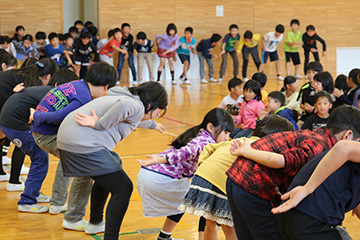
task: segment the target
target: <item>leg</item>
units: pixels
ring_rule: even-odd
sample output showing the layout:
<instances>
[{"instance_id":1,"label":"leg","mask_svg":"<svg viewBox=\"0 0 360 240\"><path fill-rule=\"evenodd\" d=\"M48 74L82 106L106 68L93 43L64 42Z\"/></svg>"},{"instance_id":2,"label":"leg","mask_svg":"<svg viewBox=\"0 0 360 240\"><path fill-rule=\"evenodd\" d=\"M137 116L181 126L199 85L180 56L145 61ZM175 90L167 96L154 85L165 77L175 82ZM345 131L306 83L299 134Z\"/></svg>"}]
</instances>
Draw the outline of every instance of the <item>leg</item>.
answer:
<instances>
[{"instance_id":1,"label":"leg","mask_svg":"<svg viewBox=\"0 0 360 240\"><path fill-rule=\"evenodd\" d=\"M163 67L164 69L165 62L165 58L161 57L160 58L160 64L158 68L157 81L160 81L160 77L162 72Z\"/></svg>"},{"instance_id":2,"label":"leg","mask_svg":"<svg viewBox=\"0 0 360 240\"><path fill-rule=\"evenodd\" d=\"M279 77L280 74L280 61L279 60L275 60L275 64L276 72Z\"/></svg>"},{"instance_id":3,"label":"leg","mask_svg":"<svg viewBox=\"0 0 360 240\"><path fill-rule=\"evenodd\" d=\"M247 74L247 69L249 58L249 48L248 48L244 46L242 49L243 64L242 69L242 77L245 78L246 78Z\"/></svg>"},{"instance_id":4,"label":"leg","mask_svg":"<svg viewBox=\"0 0 360 240\"><path fill-rule=\"evenodd\" d=\"M149 72L149 79L150 81L154 81L154 77L153 64L151 53L146 53L144 54L147 65Z\"/></svg>"},{"instance_id":5,"label":"leg","mask_svg":"<svg viewBox=\"0 0 360 240\"><path fill-rule=\"evenodd\" d=\"M309 50L304 49L304 58L305 56L304 63L304 73L306 77L306 68L309 62Z\"/></svg>"},{"instance_id":6,"label":"leg","mask_svg":"<svg viewBox=\"0 0 360 240\"><path fill-rule=\"evenodd\" d=\"M213 62L212 58L206 58L206 61L208 65L209 71L209 78L212 78L213 76L214 71L213 68Z\"/></svg>"},{"instance_id":7,"label":"leg","mask_svg":"<svg viewBox=\"0 0 360 240\"><path fill-rule=\"evenodd\" d=\"M215 221L212 221L208 219L206 219L206 223L204 236L206 240L217 240L217 236L216 223Z\"/></svg>"},{"instance_id":8,"label":"leg","mask_svg":"<svg viewBox=\"0 0 360 240\"><path fill-rule=\"evenodd\" d=\"M257 46L252 48L251 47L250 52L251 54L254 62L257 68L257 70L259 70L260 62L260 60Z\"/></svg>"},{"instance_id":9,"label":"leg","mask_svg":"<svg viewBox=\"0 0 360 240\"><path fill-rule=\"evenodd\" d=\"M134 61L134 57L132 52L129 52L128 63L132 73L133 79L133 81L137 81L136 69L135 68Z\"/></svg>"},{"instance_id":10,"label":"leg","mask_svg":"<svg viewBox=\"0 0 360 240\"><path fill-rule=\"evenodd\" d=\"M314 51L313 56L315 60L316 61L320 62L319 56L319 52L315 52Z\"/></svg>"},{"instance_id":11,"label":"leg","mask_svg":"<svg viewBox=\"0 0 360 240\"><path fill-rule=\"evenodd\" d=\"M185 78L187 78L187 71L189 70L190 66L188 61L184 61L183 74L181 75Z\"/></svg>"},{"instance_id":12,"label":"leg","mask_svg":"<svg viewBox=\"0 0 360 240\"><path fill-rule=\"evenodd\" d=\"M3 158L1 155L0 162L0 176L3 175L6 177L3 179L0 180L2 181L7 181L7 173L4 171L3 166L3 161L2 163ZM0 136L1 134L0 143L0 147L2 150L3 146L3 145L5 141L6 137L2 132L0 129Z\"/></svg>"},{"instance_id":13,"label":"leg","mask_svg":"<svg viewBox=\"0 0 360 240\"><path fill-rule=\"evenodd\" d=\"M174 60L171 56L170 58L168 58L170 68L171 76L172 80L174 80Z\"/></svg>"},{"instance_id":14,"label":"leg","mask_svg":"<svg viewBox=\"0 0 360 240\"><path fill-rule=\"evenodd\" d=\"M204 240L205 238L204 234L206 223L206 219L204 217L200 217L199 219L198 228L198 240Z\"/></svg>"},{"instance_id":15,"label":"leg","mask_svg":"<svg viewBox=\"0 0 360 240\"><path fill-rule=\"evenodd\" d=\"M79 64L74 64L74 69L77 76L80 76L81 65Z\"/></svg>"},{"instance_id":16,"label":"leg","mask_svg":"<svg viewBox=\"0 0 360 240\"><path fill-rule=\"evenodd\" d=\"M6 138L3 145L2 150L2 154L3 158L5 155L6 157L10 146L11 141L7 138Z\"/></svg>"},{"instance_id":17,"label":"leg","mask_svg":"<svg viewBox=\"0 0 360 240\"><path fill-rule=\"evenodd\" d=\"M293 53L293 60L295 67L295 75L298 75L300 66L301 61L300 63L300 60L299 53L297 52L298 53Z\"/></svg>"},{"instance_id":18,"label":"leg","mask_svg":"<svg viewBox=\"0 0 360 240\"><path fill-rule=\"evenodd\" d=\"M237 240L237 238L236 234L235 229L234 227L230 227L225 225L221 225L223 231L225 236L226 240Z\"/></svg>"},{"instance_id":19,"label":"leg","mask_svg":"<svg viewBox=\"0 0 360 240\"><path fill-rule=\"evenodd\" d=\"M65 205L68 195L68 190L72 178L70 177L65 177L63 173L61 162L62 161L59 161L57 166L53 184L52 191L52 196L50 201L50 205L58 206L62 206Z\"/></svg>"},{"instance_id":20,"label":"leg","mask_svg":"<svg viewBox=\"0 0 360 240\"><path fill-rule=\"evenodd\" d=\"M11 172L10 176L9 183L14 184L21 184L21 182L19 180L21 169L24 161L25 155L25 153L20 149L21 148L15 147L12 154L12 159Z\"/></svg>"},{"instance_id":21,"label":"leg","mask_svg":"<svg viewBox=\"0 0 360 240\"><path fill-rule=\"evenodd\" d=\"M236 51L232 51L234 52L230 52L230 54L233 60L233 73L234 77L237 77L238 73L239 64L237 56Z\"/></svg>"},{"instance_id":22,"label":"leg","mask_svg":"<svg viewBox=\"0 0 360 240\"><path fill-rule=\"evenodd\" d=\"M199 68L200 72L200 77L202 79L200 80L205 79L205 72L206 74L205 65L205 58L200 51L199 53L198 51L199 64L200 70Z\"/></svg>"},{"instance_id":23,"label":"leg","mask_svg":"<svg viewBox=\"0 0 360 240\"><path fill-rule=\"evenodd\" d=\"M227 63L227 53L228 53L226 50L225 52L222 56L222 59L220 69L220 74L219 72L220 77L223 77L225 75Z\"/></svg>"},{"instance_id":24,"label":"leg","mask_svg":"<svg viewBox=\"0 0 360 240\"><path fill-rule=\"evenodd\" d=\"M168 216L165 221L160 233L158 237L158 240L171 240L171 234L173 230L181 219L184 213L179 213L181 214L171 215L173 216Z\"/></svg>"},{"instance_id":25,"label":"leg","mask_svg":"<svg viewBox=\"0 0 360 240\"><path fill-rule=\"evenodd\" d=\"M137 59L138 65L137 73L138 75L138 80L140 84L143 80L142 78L143 76L143 68L144 64L145 56L146 53L138 53Z\"/></svg>"},{"instance_id":26,"label":"leg","mask_svg":"<svg viewBox=\"0 0 360 240\"><path fill-rule=\"evenodd\" d=\"M286 76L290 75L290 54L289 52L285 52L285 59L286 57L285 61L286 65L285 64L286 70Z\"/></svg>"},{"instance_id":27,"label":"leg","mask_svg":"<svg viewBox=\"0 0 360 240\"><path fill-rule=\"evenodd\" d=\"M119 77L119 82L121 79L121 74L124 63L124 54L123 54L119 52L118 57L118 62L117 69Z\"/></svg>"}]
</instances>

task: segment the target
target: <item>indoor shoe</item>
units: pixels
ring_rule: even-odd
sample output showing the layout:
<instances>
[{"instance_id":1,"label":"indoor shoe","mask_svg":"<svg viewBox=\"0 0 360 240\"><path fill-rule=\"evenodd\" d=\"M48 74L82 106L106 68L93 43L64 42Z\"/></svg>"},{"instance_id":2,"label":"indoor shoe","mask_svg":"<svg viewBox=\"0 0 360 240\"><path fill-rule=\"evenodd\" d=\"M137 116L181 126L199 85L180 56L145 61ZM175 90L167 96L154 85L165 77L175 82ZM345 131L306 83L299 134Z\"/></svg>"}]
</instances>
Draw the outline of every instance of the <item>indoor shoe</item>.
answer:
<instances>
[{"instance_id":1,"label":"indoor shoe","mask_svg":"<svg viewBox=\"0 0 360 240\"><path fill-rule=\"evenodd\" d=\"M55 215L65 211L67 211L67 204L65 203L64 205L60 206L50 205L49 213Z\"/></svg>"},{"instance_id":2,"label":"indoor shoe","mask_svg":"<svg viewBox=\"0 0 360 240\"><path fill-rule=\"evenodd\" d=\"M86 234L94 234L101 233L105 231L105 221L100 222L102 223L96 224L92 224L89 222L86 224L85 231Z\"/></svg>"},{"instance_id":3,"label":"indoor shoe","mask_svg":"<svg viewBox=\"0 0 360 240\"><path fill-rule=\"evenodd\" d=\"M49 208L48 207L36 204L31 204L33 205L18 205L18 211L22 212L35 213L43 213L48 212Z\"/></svg>"},{"instance_id":4,"label":"indoor shoe","mask_svg":"<svg viewBox=\"0 0 360 240\"><path fill-rule=\"evenodd\" d=\"M25 183L15 184L11 183L7 183L6 187L7 191L11 192L16 191L23 192L25 187L24 184Z\"/></svg>"},{"instance_id":5,"label":"indoor shoe","mask_svg":"<svg viewBox=\"0 0 360 240\"><path fill-rule=\"evenodd\" d=\"M50 196L46 196L41 194L36 198L37 200L37 202L46 203L50 202L51 197Z\"/></svg>"},{"instance_id":6,"label":"indoor shoe","mask_svg":"<svg viewBox=\"0 0 360 240\"><path fill-rule=\"evenodd\" d=\"M85 228L88 222L87 221L83 219L77 222L72 223L67 221L64 219L62 224L63 228L77 231L85 231Z\"/></svg>"}]
</instances>

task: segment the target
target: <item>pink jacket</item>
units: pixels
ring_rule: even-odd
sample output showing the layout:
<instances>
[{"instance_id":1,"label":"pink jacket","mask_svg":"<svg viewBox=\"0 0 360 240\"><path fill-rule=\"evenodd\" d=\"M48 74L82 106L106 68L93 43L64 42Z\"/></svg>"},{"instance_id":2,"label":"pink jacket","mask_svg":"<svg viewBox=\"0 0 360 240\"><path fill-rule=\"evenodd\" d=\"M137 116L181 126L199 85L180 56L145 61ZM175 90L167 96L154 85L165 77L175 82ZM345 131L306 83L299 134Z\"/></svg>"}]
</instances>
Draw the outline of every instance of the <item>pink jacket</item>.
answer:
<instances>
[{"instance_id":1,"label":"pink jacket","mask_svg":"<svg viewBox=\"0 0 360 240\"><path fill-rule=\"evenodd\" d=\"M262 101L259 101L255 99L252 99L252 100L248 102L244 101L241 104L239 114L240 115L236 116L236 120L235 124L239 124L243 123L242 130L248 129L250 128L255 130L257 118L259 117L260 110L266 109L265 108L265 106Z\"/></svg>"}]
</instances>

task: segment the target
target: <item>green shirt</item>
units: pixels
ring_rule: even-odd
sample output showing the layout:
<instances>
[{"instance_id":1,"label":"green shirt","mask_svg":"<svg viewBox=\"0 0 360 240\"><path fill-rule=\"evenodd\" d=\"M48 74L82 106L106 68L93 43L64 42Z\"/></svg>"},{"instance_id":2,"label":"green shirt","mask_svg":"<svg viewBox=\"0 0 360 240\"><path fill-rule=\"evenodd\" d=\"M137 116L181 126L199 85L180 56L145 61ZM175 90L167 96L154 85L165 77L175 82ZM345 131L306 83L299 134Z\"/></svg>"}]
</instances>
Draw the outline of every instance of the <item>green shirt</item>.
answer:
<instances>
[{"instance_id":1,"label":"green shirt","mask_svg":"<svg viewBox=\"0 0 360 240\"><path fill-rule=\"evenodd\" d=\"M225 36L224 40L228 40L226 41L225 50L228 51L233 51L235 50L235 46L238 41L239 41L240 37L240 36L238 33L235 38L232 38L230 34L227 34L227 36Z\"/></svg>"},{"instance_id":2,"label":"green shirt","mask_svg":"<svg viewBox=\"0 0 360 240\"><path fill-rule=\"evenodd\" d=\"M292 43L302 41L302 35L300 31L297 31L296 35L293 31L291 31L287 32L287 33L283 47L285 52L298 52L298 45L297 45L293 48L292 49L288 43Z\"/></svg>"}]
</instances>

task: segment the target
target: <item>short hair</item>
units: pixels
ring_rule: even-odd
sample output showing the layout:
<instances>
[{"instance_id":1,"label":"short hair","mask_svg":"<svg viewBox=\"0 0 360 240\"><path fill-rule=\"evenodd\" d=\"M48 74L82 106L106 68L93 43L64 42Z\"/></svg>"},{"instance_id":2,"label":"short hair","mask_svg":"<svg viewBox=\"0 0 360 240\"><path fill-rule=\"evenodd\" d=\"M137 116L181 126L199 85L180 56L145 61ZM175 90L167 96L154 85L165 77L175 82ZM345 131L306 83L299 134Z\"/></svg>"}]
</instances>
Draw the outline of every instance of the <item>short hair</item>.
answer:
<instances>
[{"instance_id":1,"label":"short hair","mask_svg":"<svg viewBox=\"0 0 360 240\"><path fill-rule=\"evenodd\" d=\"M331 96L328 92L324 91L319 91L321 92L316 93L314 97L314 102L316 103L318 99L323 98L327 98L331 104L332 102Z\"/></svg>"},{"instance_id":2,"label":"short hair","mask_svg":"<svg viewBox=\"0 0 360 240\"><path fill-rule=\"evenodd\" d=\"M267 79L266 73L265 75L263 72L258 72L254 74L253 73L252 79L255 80L260 83L260 84L262 88L266 85Z\"/></svg>"},{"instance_id":3,"label":"short hair","mask_svg":"<svg viewBox=\"0 0 360 240\"><path fill-rule=\"evenodd\" d=\"M24 35L26 36L23 36L22 41L25 42L23 41L28 40L32 42L33 42L33 38L32 35L28 34Z\"/></svg>"},{"instance_id":4,"label":"short hair","mask_svg":"<svg viewBox=\"0 0 360 240\"><path fill-rule=\"evenodd\" d=\"M212 43L220 41L221 37L222 39L221 35L220 35L216 33L214 33L211 37L210 39L211 43Z\"/></svg>"},{"instance_id":5,"label":"short hair","mask_svg":"<svg viewBox=\"0 0 360 240\"><path fill-rule=\"evenodd\" d=\"M282 24L278 24L275 29L275 31L280 33L284 33L285 28L284 27Z\"/></svg>"},{"instance_id":6,"label":"short hair","mask_svg":"<svg viewBox=\"0 0 360 240\"><path fill-rule=\"evenodd\" d=\"M259 102L262 98L261 90L261 86L260 83L255 80L248 80L245 84L243 89L244 91L244 92L249 89L251 89L256 95L255 100L256 98Z\"/></svg>"},{"instance_id":7,"label":"short hair","mask_svg":"<svg viewBox=\"0 0 360 240\"><path fill-rule=\"evenodd\" d=\"M166 32L169 36L170 34L170 30L174 30L176 35L177 31L177 28L175 24L174 23L170 23L170 25L169 23L166 29Z\"/></svg>"},{"instance_id":8,"label":"short hair","mask_svg":"<svg viewBox=\"0 0 360 240\"><path fill-rule=\"evenodd\" d=\"M298 25L299 27L300 25L300 23L298 19L292 19L290 23L290 26L294 24Z\"/></svg>"},{"instance_id":9,"label":"short hair","mask_svg":"<svg viewBox=\"0 0 360 240\"><path fill-rule=\"evenodd\" d=\"M138 32L136 36L136 38L141 40L145 40L147 37L145 32Z\"/></svg>"},{"instance_id":10,"label":"short hair","mask_svg":"<svg viewBox=\"0 0 360 240\"><path fill-rule=\"evenodd\" d=\"M122 32L120 28L113 28L115 29L111 30L112 31L112 35L111 36L115 35L115 33L119 32L123 33Z\"/></svg>"},{"instance_id":11,"label":"short hair","mask_svg":"<svg viewBox=\"0 0 360 240\"><path fill-rule=\"evenodd\" d=\"M237 29L238 31L238 28L239 30L238 25L234 24L231 24L229 27L229 31L232 31L230 30L234 28Z\"/></svg>"},{"instance_id":12,"label":"short hair","mask_svg":"<svg viewBox=\"0 0 360 240\"><path fill-rule=\"evenodd\" d=\"M253 136L256 136L261 138L271 134L276 133L288 131L295 131L293 124L288 120L285 118L278 115L277 115L272 114L267 116L261 120L256 124L256 127L253 132Z\"/></svg>"},{"instance_id":13,"label":"short hair","mask_svg":"<svg viewBox=\"0 0 360 240\"><path fill-rule=\"evenodd\" d=\"M81 20L77 20L74 22L74 26L79 25L83 26L84 25L82 21Z\"/></svg>"},{"instance_id":14,"label":"short hair","mask_svg":"<svg viewBox=\"0 0 360 240\"><path fill-rule=\"evenodd\" d=\"M239 85L241 85L245 82L239 78L235 77L231 79L230 79L228 83L228 89L230 92L232 87L233 88Z\"/></svg>"},{"instance_id":15,"label":"short hair","mask_svg":"<svg viewBox=\"0 0 360 240\"><path fill-rule=\"evenodd\" d=\"M245 30L244 37L246 39L252 39L253 35L253 33L251 31L247 30L246 32Z\"/></svg>"},{"instance_id":16,"label":"short hair","mask_svg":"<svg viewBox=\"0 0 360 240\"><path fill-rule=\"evenodd\" d=\"M78 35L79 31L76 27L73 26L69 28L68 31L70 33L77 33Z\"/></svg>"},{"instance_id":17,"label":"short hair","mask_svg":"<svg viewBox=\"0 0 360 240\"><path fill-rule=\"evenodd\" d=\"M17 32L21 30L24 30L25 32L25 29L22 25L18 25L15 29L16 33Z\"/></svg>"},{"instance_id":18,"label":"short hair","mask_svg":"<svg viewBox=\"0 0 360 240\"><path fill-rule=\"evenodd\" d=\"M333 110L330 115L328 119L328 122L326 128L330 130L333 134L337 134L343 131L351 130L353 133L354 139L355 139L360 137L360 109L357 108L353 106L347 105L342 105Z\"/></svg>"},{"instance_id":19,"label":"short hair","mask_svg":"<svg viewBox=\"0 0 360 240\"><path fill-rule=\"evenodd\" d=\"M330 73L326 71L322 72L320 72L315 75L314 77L314 81L317 81L322 83L323 89L324 90L328 92L328 93L332 93L334 90L334 86L333 79Z\"/></svg>"},{"instance_id":20,"label":"short hair","mask_svg":"<svg viewBox=\"0 0 360 240\"><path fill-rule=\"evenodd\" d=\"M114 29L110 29L107 34L108 38L109 38L114 35ZM120 28L119 30L121 31Z\"/></svg>"},{"instance_id":21,"label":"short hair","mask_svg":"<svg viewBox=\"0 0 360 240\"><path fill-rule=\"evenodd\" d=\"M360 84L358 80L358 76L360 75L360 69L356 68L352 69L349 73L348 78L352 80L352 81L356 86L360 86Z\"/></svg>"},{"instance_id":22,"label":"short hair","mask_svg":"<svg viewBox=\"0 0 360 240\"><path fill-rule=\"evenodd\" d=\"M294 76L287 75L289 76L286 76L284 80L284 84L281 90L281 91L285 91L286 89L286 85L295 83L297 80Z\"/></svg>"},{"instance_id":23,"label":"short hair","mask_svg":"<svg viewBox=\"0 0 360 240\"><path fill-rule=\"evenodd\" d=\"M8 45L11 41L9 37L7 36L0 36L0 44L8 43Z\"/></svg>"},{"instance_id":24,"label":"short hair","mask_svg":"<svg viewBox=\"0 0 360 240\"><path fill-rule=\"evenodd\" d=\"M189 32L189 33L193 34L193 28L191 27L186 27L184 31L185 32Z\"/></svg>"},{"instance_id":25,"label":"short hair","mask_svg":"<svg viewBox=\"0 0 360 240\"><path fill-rule=\"evenodd\" d=\"M59 37L57 33L53 32L51 32L48 36L49 41L53 40L51 39L58 38L59 40Z\"/></svg>"},{"instance_id":26,"label":"short hair","mask_svg":"<svg viewBox=\"0 0 360 240\"><path fill-rule=\"evenodd\" d=\"M131 27L129 23L124 23L121 25L121 29L124 29L126 27L132 28Z\"/></svg>"},{"instance_id":27,"label":"short hair","mask_svg":"<svg viewBox=\"0 0 360 240\"><path fill-rule=\"evenodd\" d=\"M46 33L41 31L37 32L35 35L35 39L38 40L45 40L46 38Z\"/></svg>"},{"instance_id":28,"label":"short hair","mask_svg":"<svg viewBox=\"0 0 360 240\"><path fill-rule=\"evenodd\" d=\"M7 67L13 66L17 67L18 63L17 59L11 54L7 52L4 52L6 53L0 55L0 72L4 70L3 68L2 70L2 66L3 62L6 66L9 66Z\"/></svg>"},{"instance_id":29,"label":"short hair","mask_svg":"<svg viewBox=\"0 0 360 240\"><path fill-rule=\"evenodd\" d=\"M73 39L70 33L67 33L63 35L63 40L66 41L70 38Z\"/></svg>"},{"instance_id":30,"label":"short hair","mask_svg":"<svg viewBox=\"0 0 360 240\"><path fill-rule=\"evenodd\" d=\"M280 106L284 106L285 104L286 99L284 95L284 94L279 91L273 91L269 93L268 96L269 97L273 99L274 99L275 102L279 102L280 104Z\"/></svg>"},{"instance_id":31,"label":"short hair","mask_svg":"<svg viewBox=\"0 0 360 240\"><path fill-rule=\"evenodd\" d=\"M347 76L343 74L339 74L335 80L335 88L340 89L338 90L343 90L345 94L350 90L350 88L347 84Z\"/></svg>"},{"instance_id":32,"label":"short hair","mask_svg":"<svg viewBox=\"0 0 360 240\"><path fill-rule=\"evenodd\" d=\"M52 86L59 85L72 81L77 80L79 80L79 78L74 72L67 69L60 69L60 70L56 72L52 75L51 79L48 84L48 85Z\"/></svg>"},{"instance_id":33,"label":"short hair","mask_svg":"<svg viewBox=\"0 0 360 240\"><path fill-rule=\"evenodd\" d=\"M309 25L306 27L306 31L313 30L311 31L315 31L315 27L313 25Z\"/></svg>"},{"instance_id":34,"label":"short hair","mask_svg":"<svg viewBox=\"0 0 360 240\"><path fill-rule=\"evenodd\" d=\"M63 41L64 39L64 35L65 34L61 33L56 34L58 35L59 41Z\"/></svg>"},{"instance_id":35,"label":"short hair","mask_svg":"<svg viewBox=\"0 0 360 240\"><path fill-rule=\"evenodd\" d=\"M87 28L88 29L88 33L89 31L94 38L97 34L98 32L98 29L94 26L92 25Z\"/></svg>"},{"instance_id":36,"label":"short hair","mask_svg":"<svg viewBox=\"0 0 360 240\"><path fill-rule=\"evenodd\" d=\"M90 21L86 21L84 25L84 26L87 30L89 27L94 25L93 22Z\"/></svg>"},{"instance_id":37,"label":"short hair","mask_svg":"<svg viewBox=\"0 0 360 240\"><path fill-rule=\"evenodd\" d=\"M323 71L323 67L321 63L317 61L313 61L309 63L306 66L306 72L310 70L317 72L319 72Z\"/></svg>"},{"instance_id":38,"label":"short hair","mask_svg":"<svg viewBox=\"0 0 360 240\"><path fill-rule=\"evenodd\" d=\"M92 37L91 33L87 32L88 31L84 31L80 33L80 39L91 39Z\"/></svg>"},{"instance_id":39,"label":"short hair","mask_svg":"<svg viewBox=\"0 0 360 240\"><path fill-rule=\"evenodd\" d=\"M90 83L95 86L108 86L108 88L115 86L117 78L117 73L116 69L112 66L104 62L97 62L90 67L84 79L84 81Z\"/></svg>"}]
</instances>

